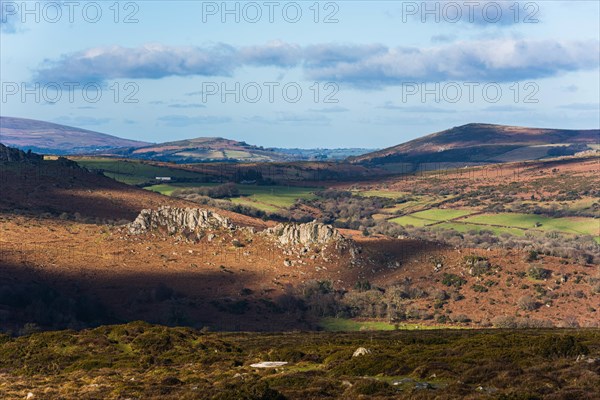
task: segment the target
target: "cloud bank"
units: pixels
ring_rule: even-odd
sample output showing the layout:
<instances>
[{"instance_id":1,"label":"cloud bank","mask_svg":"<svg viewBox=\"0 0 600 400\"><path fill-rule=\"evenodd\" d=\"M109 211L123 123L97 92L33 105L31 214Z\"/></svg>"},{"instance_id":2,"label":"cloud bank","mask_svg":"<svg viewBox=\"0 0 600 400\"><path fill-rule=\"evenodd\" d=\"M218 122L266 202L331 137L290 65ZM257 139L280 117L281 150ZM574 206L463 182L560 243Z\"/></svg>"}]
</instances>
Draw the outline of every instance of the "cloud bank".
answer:
<instances>
[{"instance_id":1,"label":"cloud bank","mask_svg":"<svg viewBox=\"0 0 600 400\"><path fill-rule=\"evenodd\" d=\"M206 47L184 47L150 44L134 48L117 46L92 48L65 55L56 60L47 60L36 71L35 82L101 82L114 79L158 79L175 76L233 77L236 70L247 66L289 68L301 68L306 79L342 83L352 86L372 89L397 85L408 82L471 81L490 81L505 82L549 77L572 71L597 69L600 63L600 42L596 40L564 41L553 40L513 39L453 42L425 48L409 47L389 47L379 44L356 45L324 44L304 46L282 42L273 42L258 46L236 47L221 43Z\"/></svg>"}]
</instances>

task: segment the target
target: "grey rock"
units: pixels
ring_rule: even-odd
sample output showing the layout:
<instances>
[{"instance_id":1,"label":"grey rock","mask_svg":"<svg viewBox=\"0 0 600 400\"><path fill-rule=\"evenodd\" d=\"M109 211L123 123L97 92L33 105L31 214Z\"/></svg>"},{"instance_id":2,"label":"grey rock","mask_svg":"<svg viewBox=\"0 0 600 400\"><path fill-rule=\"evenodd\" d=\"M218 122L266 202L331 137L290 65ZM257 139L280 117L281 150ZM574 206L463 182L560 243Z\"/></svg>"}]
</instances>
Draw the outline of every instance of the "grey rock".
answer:
<instances>
[{"instance_id":1,"label":"grey rock","mask_svg":"<svg viewBox=\"0 0 600 400\"><path fill-rule=\"evenodd\" d=\"M126 226L130 234L135 235L141 234L160 229L166 229L169 234L190 234L194 235L198 238L202 237L202 231L210 229L225 229L232 230L236 227L225 217L206 209L190 208L180 208L165 206L156 210L146 209L142 210L136 219L131 223Z\"/></svg>"},{"instance_id":2,"label":"grey rock","mask_svg":"<svg viewBox=\"0 0 600 400\"><path fill-rule=\"evenodd\" d=\"M302 224L279 224L272 228L266 229L265 234L275 237L281 245L301 245L306 246L315 245L323 245L335 241L343 241L343 236L333 226L320 223L313 221L313 222Z\"/></svg>"},{"instance_id":3,"label":"grey rock","mask_svg":"<svg viewBox=\"0 0 600 400\"><path fill-rule=\"evenodd\" d=\"M357 357L366 355L371 354L371 350L368 349L363 347L360 347L356 349L352 356L353 357Z\"/></svg>"},{"instance_id":4,"label":"grey rock","mask_svg":"<svg viewBox=\"0 0 600 400\"><path fill-rule=\"evenodd\" d=\"M288 364L288 362L278 361L262 361L264 362L255 363L250 365L251 367L256 368L275 368L284 366Z\"/></svg>"}]
</instances>

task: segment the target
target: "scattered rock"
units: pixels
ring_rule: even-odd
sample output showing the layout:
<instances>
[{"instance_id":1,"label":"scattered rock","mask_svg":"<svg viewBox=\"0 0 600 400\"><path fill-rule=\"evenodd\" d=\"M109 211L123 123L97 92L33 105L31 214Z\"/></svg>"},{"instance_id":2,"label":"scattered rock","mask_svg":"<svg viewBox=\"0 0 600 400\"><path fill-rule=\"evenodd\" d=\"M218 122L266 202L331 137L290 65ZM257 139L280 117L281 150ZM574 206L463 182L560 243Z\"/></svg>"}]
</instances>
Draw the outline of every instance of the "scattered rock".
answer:
<instances>
[{"instance_id":1,"label":"scattered rock","mask_svg":"<svg viewBox=\"0 0 600 400\"><path fill-rule=\"evenodd\" d=\"M407 383L413 383L414 381L413 379L409 378L404 378L402 379L393 381L392 384L392 385L396 386L403 385Z\"/></svg>"},{"instance_id":2,"label":"scattered rock","mask_svg":"<svg viewBox=\"0 0 600 400\"><path fill-rule=\"evenodd\" d=\"M371 350L368 349L363 347L360 347L356 349L352 356L353 357L355 357L367 355L372 353Z\"/></svg>"},{"instance_id":3,"label":"scattered rock","mask_svg":"<svg viewBox=\"0 0 600 400\"><path fill-rule=\"evenodd\" d=\"M586 362L589 364L593 364L597 362L600 362L600 358L589 357L585 355L580 355L576 357L576 362Z\"/></svg>"},{"instance_id":4,"label":"scattered rock","mask_svg":"<svg viewBox=\"0 0 600 400\"><path fill-rule=\"evenodd\" d=\"M420 390L433 389L433 386L427 382L419 382L415 383L415 388L416 390Z\"/></svg>"},{"instance_id":5,"label":"scattered rock","mask_svg":"<svg viewBox=\"0 0 600 400\"><path fill-rule=\"evenodd\" d=\"M288 362L276 361L264 361L266 362L262 362L249 365L254 368L275 368L283 366L288 364Z\"/></svg>"},{"instance_id":6,"label":"scattered rock","mask_svg":"<svg viewBox=\"0 0 600 400\"><path fill-rule=\"evenodd\" d=\"M480 392L484 392L489 394L493 394L497 392L499 390L493 387L487 387L479 386L475 389Z\"/></svg>"}]
</instances>

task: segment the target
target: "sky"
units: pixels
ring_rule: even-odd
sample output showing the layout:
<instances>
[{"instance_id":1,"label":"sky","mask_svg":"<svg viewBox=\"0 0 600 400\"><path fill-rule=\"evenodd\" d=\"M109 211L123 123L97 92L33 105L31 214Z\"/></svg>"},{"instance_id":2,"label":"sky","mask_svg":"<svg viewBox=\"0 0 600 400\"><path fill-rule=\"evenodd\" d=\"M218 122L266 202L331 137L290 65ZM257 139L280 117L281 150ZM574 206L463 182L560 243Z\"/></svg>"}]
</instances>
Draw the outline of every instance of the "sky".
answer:
<instances>
[{"instance_id":1,"label":"sky","mask_svg":"<svg viewBox=\"0 0 600 400\"><path fill-rule=\"evenodd\" d=\"M596 1L304 1L216 1L0 1L0 115L43 120L103 132L130 139L157 142L209 136L219 136L268 147L332 148L347 147L384 148L441 130L473 122L552 128L593 129L600 128L600 2Z\"/></svg>"}]
</instances>

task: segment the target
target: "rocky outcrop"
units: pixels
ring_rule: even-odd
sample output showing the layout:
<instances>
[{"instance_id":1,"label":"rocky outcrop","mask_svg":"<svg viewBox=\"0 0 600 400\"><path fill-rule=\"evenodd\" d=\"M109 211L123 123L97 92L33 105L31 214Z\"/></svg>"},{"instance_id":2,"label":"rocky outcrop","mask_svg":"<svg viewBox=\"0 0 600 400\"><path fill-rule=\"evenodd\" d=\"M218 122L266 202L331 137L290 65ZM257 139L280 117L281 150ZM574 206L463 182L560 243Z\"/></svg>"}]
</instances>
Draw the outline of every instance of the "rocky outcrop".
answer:
<instances>
[{"instance_id":1,"label":"rocky outcrop","mask_svg":"<svg viewBox=\"0 0 600 400\"><path fill-rule=\"evenodd\" d=\"M0 143L0 162L19 162L23 163L26 162L35 163L43 161L43 156L30 152L32 151L25 152L21 150L9 147L6 146Z\"/></svg>"},{"instance_id":2,"label":"rocky outcrop","mask_svg":"<svg viewBox=\"0 0 600 400\"><path fill-rule=\"evenodd\" d=\"M266 229L265 234L272 236L282 245L301 245L305 246L318 245L326 245L332 242L340 242L344 240L343 236L339 232L338 230L331 226L313 221L313 222L302 224L280 224L272 228Z\"/></svg>"},{"instance_id":3,"label":"rocky outcrop","mask_svg":"<svg viewBox=\"0 0 600 400\"><path fill-rule=\"evenodd\" d=\"M225 230L244 234L247 239L252 241L252 236L271 243L267 246L276 246L286 255L298 258L293 260L286 259L284 266L291 266L304 263L306 259L315 259L319 256L327 262L348 253L350 257L350 262L353 267L359 262L360 249L353 240L345 238L337 229L330 225L319 223L315 221L303 224L280 224L256 234L252 228L234 226L229 219L207 209L193 208L181 208L165 206L156 210L144 209L132 223L126 225L125 228L130 235L138 235L146 233L165 232L170 235L177 235L188 240L199 240L205 236L210 243L215 239L217 230ZM238 240L229 235L232 239L231 243L236 247L241 247Z\"/></svg>"},{"instance_id":4,"label":"rocky outcrop","mask_svg":"<svg viewBox=\"0 0 600 400\"><path fill-rule=\"evenodd\" d=\"M359 255L361 250L353 240L346 238L333 226L313 221L313 222L301 224L294 223L290 224L280 224L261 232L269 239L275 241L276 245L288 256L296 256L300 259L305 258L315 259L319 253L322 259L327 261L340 256L345 253L350 254L350 262L353 267L359 263ZM301 260L287 260L283 265L292 266L296 263L301 263Z\"/></svg>"},{"instance_id":5,"label":"rocky outcrop","mask_svg":"<svg viewBox=\"0 0 600 400\"><path fill-rule=\"evenodd\" d=\"M190 208L180 208L165 206L156 210L146 209L142 210L136 219L131 223L127 225L128 230L130 234L141 234L155 230L166 229L169 234L182 234L187 236L191 235L198 239L202 237L205 230L216 229L226 229L231 230L235 229L234 225L225 217L206 209Z\"/></svg>"}]
</instances>

